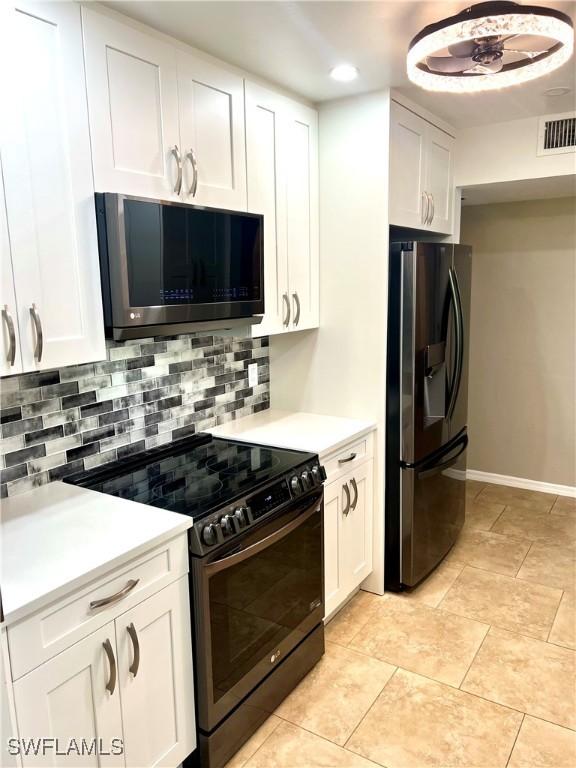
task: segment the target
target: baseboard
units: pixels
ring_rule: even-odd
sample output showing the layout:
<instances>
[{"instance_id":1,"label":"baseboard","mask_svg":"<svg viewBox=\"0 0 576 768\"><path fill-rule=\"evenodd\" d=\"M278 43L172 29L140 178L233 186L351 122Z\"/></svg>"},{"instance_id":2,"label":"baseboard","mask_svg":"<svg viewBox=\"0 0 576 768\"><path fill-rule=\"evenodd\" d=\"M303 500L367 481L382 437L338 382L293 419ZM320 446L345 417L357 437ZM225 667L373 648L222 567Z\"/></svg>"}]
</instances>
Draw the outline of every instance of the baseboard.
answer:
<instances>
[{"instance_id":1,"label":"baseboard","mask_svg":"<svg viewBox=\"0 0 576 768\"><path fill-rule=\"evenodd\" d=\"M565 485L555 484L529 479L490 473L471 469L466 470L466 479L495 484L554 494L559 496L576 497L576 487Z\"/></svg>"}]
</instances>

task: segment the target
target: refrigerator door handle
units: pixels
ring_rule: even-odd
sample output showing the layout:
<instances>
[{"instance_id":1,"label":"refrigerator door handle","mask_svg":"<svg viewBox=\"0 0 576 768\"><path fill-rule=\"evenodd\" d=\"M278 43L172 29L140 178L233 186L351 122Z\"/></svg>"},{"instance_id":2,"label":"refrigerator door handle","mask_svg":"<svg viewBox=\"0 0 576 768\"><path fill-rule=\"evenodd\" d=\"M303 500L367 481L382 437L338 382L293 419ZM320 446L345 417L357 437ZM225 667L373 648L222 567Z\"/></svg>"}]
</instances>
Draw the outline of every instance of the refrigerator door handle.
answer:
<instances>
[{"instance_id":1,"label":"refrigerator door handle","mask_svg":"<svg viewBox=\"0 0 576 768\"><path fill-rule=\"evenodd\" d=\"M454 307L454 320L456 351L454 372L450 388L446 417L450 418L453 414L460 388L462 375L464 355L464 326L462 304L457 275L453 267L449 268L449 284L451 296Z\"/></svg>"},{"instance_id":2,"label":"refrigerator door handle","mask_svg":"<svg viewBox=\"0 0 576 768\"><path fill-rule=\"evenodd\" d=\"M448 459L437 464L434 463L424 464L422 469L417 472L417 479L421 480L434 475L450 467L455 464L457 460L466 449L469 441L467 434L464 434L455 445L454 448L459 447L458 451Z\"/></svg>"}]
</instances>

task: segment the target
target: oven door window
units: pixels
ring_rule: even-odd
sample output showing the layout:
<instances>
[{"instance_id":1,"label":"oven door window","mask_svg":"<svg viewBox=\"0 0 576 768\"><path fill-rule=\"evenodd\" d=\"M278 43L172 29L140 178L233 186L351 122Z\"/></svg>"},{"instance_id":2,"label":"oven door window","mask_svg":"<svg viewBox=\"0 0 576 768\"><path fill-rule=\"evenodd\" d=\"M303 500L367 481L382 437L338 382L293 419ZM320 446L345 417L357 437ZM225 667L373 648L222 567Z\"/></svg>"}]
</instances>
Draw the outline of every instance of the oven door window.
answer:
<instances>
[{"instance_id":1,"label":"oven door window","mask_svg":"<svg viewBox=\"0 0 576 768\"><path fill-rule=\"evenodd\" d=\"M212 575L209 580L213 701L217 702L265 659L272 665L280 646L290 637L294 644L309 631L307 619L322 606L322 517L318 511L283 538L256 554Z\"/></svg>"}]
</instances>

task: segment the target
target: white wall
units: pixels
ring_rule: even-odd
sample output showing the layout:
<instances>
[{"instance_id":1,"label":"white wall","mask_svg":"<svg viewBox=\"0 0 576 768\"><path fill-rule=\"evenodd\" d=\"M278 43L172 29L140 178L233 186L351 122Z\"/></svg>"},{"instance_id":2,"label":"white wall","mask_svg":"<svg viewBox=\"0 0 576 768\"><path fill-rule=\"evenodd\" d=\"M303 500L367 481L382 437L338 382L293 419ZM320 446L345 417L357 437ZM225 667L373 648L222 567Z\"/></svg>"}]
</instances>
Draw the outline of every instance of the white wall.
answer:
<instances>
[{"instance_id":1,"label":"white wall","mask_svg":"<svg viewBox=\"0 0 576 768\"><path fill-rule=\"evenodd\" d=\"M531 117L513 121L460 129L457 135L455 181L457 187L462 187L499 182L572 174L576 173L576 153L566 153L543 156L537 156L538 126L538 117Z\"/></svg>"},{"instance_id":2,"label":"white wall","mask_svg":"<svg viewBox=\"0 0 576 768\"><path fill-rule=\"evenodd\" d=\"M462 239L473 247L469 395L469 421L470 445L468 467L473 470L572 487L576 486L576 378L576 197L466 207L462 213Z\"/></svg>"},{"instance_id":3,"label":"white wall","mask_svg":"<svg viewBox=\"0 0 576 768\"><path fill-rule=\"evenodd\" d=\"M388 248L388 185L389 95L387 91L329 103L321 107L319 123L320 205L320 254L321 266L320 326L318 330L270 338L271 407L369 419L378 423L377 435L374 573L365 586L376 591L383 591L383 509L386 336Z\"/></svg>"}]
</instances>

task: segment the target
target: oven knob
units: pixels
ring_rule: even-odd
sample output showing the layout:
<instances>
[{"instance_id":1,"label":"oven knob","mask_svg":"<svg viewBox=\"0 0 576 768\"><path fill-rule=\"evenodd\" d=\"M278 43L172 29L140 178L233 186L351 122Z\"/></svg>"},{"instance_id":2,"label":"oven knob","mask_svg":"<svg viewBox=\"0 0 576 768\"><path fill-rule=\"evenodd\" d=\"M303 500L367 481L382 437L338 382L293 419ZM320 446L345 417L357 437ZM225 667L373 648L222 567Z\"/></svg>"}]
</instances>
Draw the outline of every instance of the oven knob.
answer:
<instances>
[{"instance_id":1,"label":"oven knob","mask_svg":"<svg viewBox=\"0 0 576 768\"><path fill-rule=\"evenodd\" d=\"M220 520L220 527L224 536L228 536L235 532L234 531L232 520L233 520L232 515L224 515Z\"/></svg>"},{"instance_id":2,"label":"oven knob","mask_svg":"<svg viewBox=\"0 0 576 768\"><path fill-rule=\"evenodd\" d=\"M295 475L291 478L290 482L290 486L292 491L294 495L298 495L300 494L302 489L301 490L300 479Z\"/></svg>"},{"instance_id":3,"label":"oven knob","mask_svg":"<svg viewBox=\"0 0 576 768\"><path fill-rule=\"evenodd\" d=\"M214 545L217 541L217 535L215 526L211 524L207 524L202 530L202 539L204 543L208 546Z\"/></svg>"},{"instance_id":4,"label":"oven knob","mask_svg":"<svg viewBox=\"0 0 576 768\"><path fill-rule=\"evenodd\" d=\"M301 477L302 485L305 490L310 488L312 485L312 479L309 471L306 470L301 473Z\"/></svg>"},{"instance_id":5,"label":"oven knob","mask_svg":"<svg viewBox=\"0 0 576 768\"><path fill-rule=\"evenodd\" d=\"M248 518L247 514L248 510L244 507L239 507L234 511L234 516L240 528L242 528L246 526L248 522Z\"/></svg>"},{"instance_id":6,"label":"oven knob","mask_svg":"<svg viewBox=\"0 0 576 768\"><path fill-rule=\"evenodd\" d=\"M314 483L315 484L320 484L322 481L322 477L320 469L320 466L316 464L312 468L311 472Z\"/></svg>"}]
</instances>

